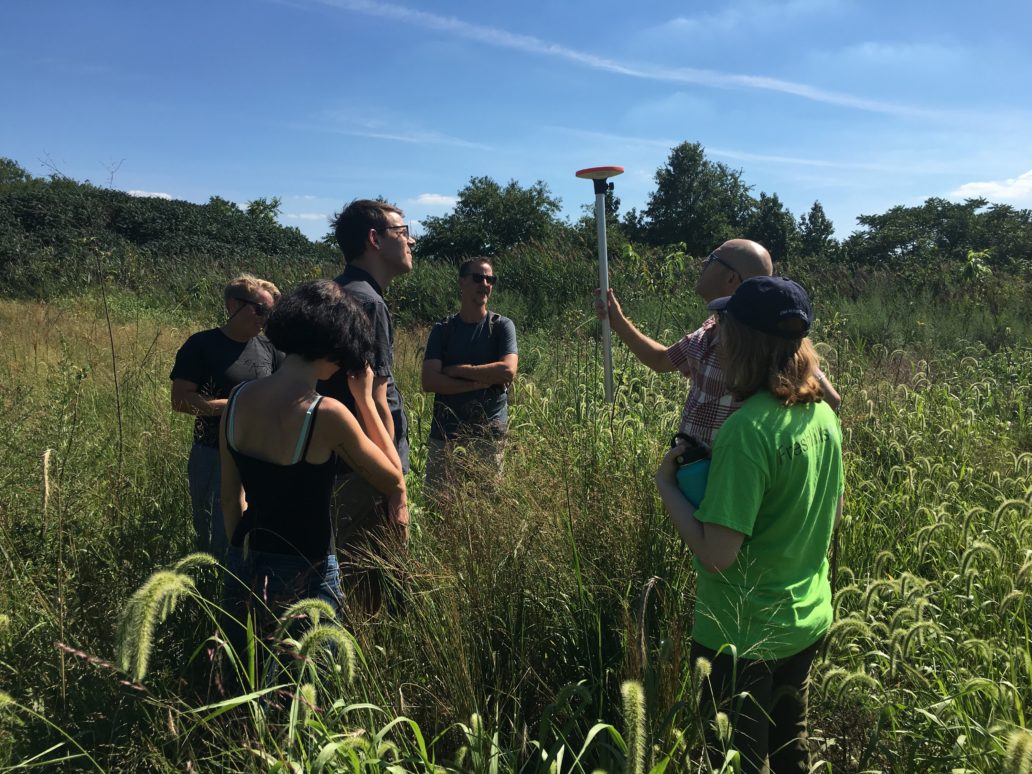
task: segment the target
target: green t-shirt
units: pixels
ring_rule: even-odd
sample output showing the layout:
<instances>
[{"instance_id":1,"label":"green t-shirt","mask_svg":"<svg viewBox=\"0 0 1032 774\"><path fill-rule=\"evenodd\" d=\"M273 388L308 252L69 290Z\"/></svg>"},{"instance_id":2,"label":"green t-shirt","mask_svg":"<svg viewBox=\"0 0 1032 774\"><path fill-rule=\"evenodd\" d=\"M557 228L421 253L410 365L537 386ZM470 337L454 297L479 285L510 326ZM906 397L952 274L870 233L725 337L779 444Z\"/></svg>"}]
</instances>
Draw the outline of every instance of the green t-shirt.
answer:
<instances>
[{"instance_id":1,"label":"green t-shirt","mask_svg":"<svg viewBox=\"0 0 1032 774\"><path fill-rule=\"evenodd\" d=\"M735 563L722 573L708 572L695 562L698 573L693 639L714 650L733 643L742 658L773 660L795 655L819 639L830 626L833 614L827 556L839 496L843 492L842 439L838 418L825 402L784 407L767 391L752 396L723 424L715 438L705 497L695 515L699 521L721 525L747 535Z\"/></svg>"}]
</instances>

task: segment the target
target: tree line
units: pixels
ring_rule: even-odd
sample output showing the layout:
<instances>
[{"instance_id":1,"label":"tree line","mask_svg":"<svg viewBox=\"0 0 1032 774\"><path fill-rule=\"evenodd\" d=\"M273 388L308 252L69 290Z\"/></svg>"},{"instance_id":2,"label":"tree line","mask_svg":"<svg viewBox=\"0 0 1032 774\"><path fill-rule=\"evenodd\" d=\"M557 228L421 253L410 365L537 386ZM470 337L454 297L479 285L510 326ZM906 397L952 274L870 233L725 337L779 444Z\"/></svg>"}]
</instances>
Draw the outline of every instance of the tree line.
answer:
<instances>
[{"instance_id":1,"label":"tree line","mask_svg":"<svg viewBox=\"0 0 1032 774\"><path fill-rule=\"evenodd\" d=\"M632 208L620 215L618 198L610 196L607 215L611 242L658 248L680 249L691 256L704 256L716 245L731 237L749 237L767 246L776 262L804 258L878 269L905 269L909 265L941 259L967 262L970 253L977 253L986 267L1027 274L1032 266L1032 211L973 197L961 203L933 197L918 206L895 206L883 214L858 216L858 228L841 241L835 237L833 225L818 200L797 219L775 193L760 192L757 198L740 170L706 158L702 144L685 142L672 149L666 162L654 174L655 187L642 211ZM505 187L487 177L473 177L460 192L452 213L427 219L416 251L422 257L443 260L478 254L494 255L525 240L544 240L565 229L593 229L589 215L573 225L559 219L560 202L541 180L526 188L511 180Z\"/></svg>"},{"instance_id":2,"label":"tree line","mask_svg":"<svg viewBox=\"0 0 1032 774\"><path fill-rule=\"evenodd\" d=\"M1009 294L1022 292L1032 278L1032 211L975 198L960 203L934 197L917 206L896 206L883 213L858 217L855 231L839 240L819 200L797 218L774 193L755 193L740 170L707 158L702 144L685 142L675 147L655 174L655 186L643 208L621 211L620 199L611 195L606 203L611 258L638 267L702 256L725 239L744 235L767 246L776 262L803 277L829 271L844 276L875 274L925 281L932 291L964 291L1010 282ZM341 261L331 236L312 242L297 229L278 224L280 201L276 197L256 199L243 208L216 195L204 204L141 197L61 176L34 177L14 161L0 159L0 294L43 298L88 287L103 279L135 290L161 288L181 299L201 298L231 274L247 269L285 284L335 271ZM560 217L561 203L543 180L524 186L514 180L502 184L487 176L476 176L460 190L451 213L424 219L415 254L424 264L449 264L474 255L503 256L522 267L520 283L531 287L549 272L583 273L572 263L594 261L595 224L589 206L576 221Z\"/></svg>"}]
</instances>

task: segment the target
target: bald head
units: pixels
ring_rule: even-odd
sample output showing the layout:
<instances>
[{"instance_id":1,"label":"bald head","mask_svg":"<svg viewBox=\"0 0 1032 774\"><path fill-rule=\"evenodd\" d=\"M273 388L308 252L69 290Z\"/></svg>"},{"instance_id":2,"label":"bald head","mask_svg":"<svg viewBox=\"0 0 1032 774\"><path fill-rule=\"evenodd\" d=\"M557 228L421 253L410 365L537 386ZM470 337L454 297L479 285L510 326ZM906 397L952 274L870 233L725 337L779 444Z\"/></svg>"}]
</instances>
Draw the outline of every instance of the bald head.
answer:
<instances>
[{"instance_id":1,"label":"bald head","mask_svg":"<svg viewBox=\"0 0 1032 774\"><path fill-rule=\"evenodd\" d=\"M755 241L743 239L733 239L725 242L714 251L723 261L739 274L743 281L756 276L771 276L773 270L771 257L767 249Z\"/></svg>"}]
</instances>

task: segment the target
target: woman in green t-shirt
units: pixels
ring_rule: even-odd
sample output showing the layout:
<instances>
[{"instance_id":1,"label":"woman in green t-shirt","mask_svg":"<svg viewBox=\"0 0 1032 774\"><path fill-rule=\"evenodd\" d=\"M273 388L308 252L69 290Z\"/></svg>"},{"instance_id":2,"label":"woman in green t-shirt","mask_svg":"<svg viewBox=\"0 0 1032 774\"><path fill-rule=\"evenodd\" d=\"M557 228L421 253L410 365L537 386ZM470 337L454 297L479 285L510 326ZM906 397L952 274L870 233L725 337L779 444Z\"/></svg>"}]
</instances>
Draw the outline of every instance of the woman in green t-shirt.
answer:
<instances>
[{"instance_id":1,"label":"woman in green t-shirt","mask_svg":"<svg viewBox=\"0 0 1032 774\"><path fill-rule=\"evenodd\" d=\"M715 437L705 496L697 509L678 490L676 458L685 448L677 445L664 459L656 475L660 495L678 531L693 553L698 576L690 663L704 657L711 665L709 688L702 693L710 711L727 711L734 730L731 745L740 752L744 771L763 771L768 758L771 772L810 771L805 727L809 668L832 619L827 554L835 524L841 512L843 484L840 425L817 380L818 357L806 335L812 322L811 304L801 285L782 277L759 277L744 281L733 296L717 299L708 306L720 317L720 358L730 393L744 404L724 422Z\"/></svg>"}]
</instances>

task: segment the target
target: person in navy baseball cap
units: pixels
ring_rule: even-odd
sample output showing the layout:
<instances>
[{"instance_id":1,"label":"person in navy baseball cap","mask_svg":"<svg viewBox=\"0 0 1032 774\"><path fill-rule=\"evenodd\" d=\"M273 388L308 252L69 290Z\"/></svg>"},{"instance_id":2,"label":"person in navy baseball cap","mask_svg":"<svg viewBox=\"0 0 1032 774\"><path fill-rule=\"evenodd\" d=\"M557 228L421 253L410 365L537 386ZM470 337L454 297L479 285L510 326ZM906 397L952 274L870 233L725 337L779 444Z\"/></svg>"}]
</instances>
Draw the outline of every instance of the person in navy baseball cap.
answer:
<instances>
[{"instance_id":1,"label":"person in navy baseball cap","mask_svg":"<svg viewBox=\"0 0 1032 774\"><path fill-rule=\"evenodd\" d=\"M726 312L751 328L770 335L787 339L798 339L806 336L813 322L812 306L805 290L796 282L785 277L771 276L759 276L744 281L733 295L716 299L708 304L708 309L718 312Z\"/></svg>"},{"instance_id":2,"label":"person in navy baseball cap","mask_svg":"<svg viewBox=\"0 0 1032 774\"><path fill-rule=\"evenodd\" d=\"M696 587L689 664L704 659L711 665L699 712L706 717L725 711L731 720L732 739L722 741L711 729L703 732L711 769L721 766L729 746L739 752L743 771L811 771L807 726L809 672L834 619L828 551L843 505L842 428L820 385L818 356L807 335L814 315L804 288L787 278L762 276L744 280L733 294L708 304L719 316L719 356L728 393L741 404L722 424L714 439L704 495L696 506L678 486L679 457L687 450L684 444L675 445L655 473L658 491L673 524L695 557ZM749 702L739 699L748 690Z\"/></svg>"}]
</instances>

